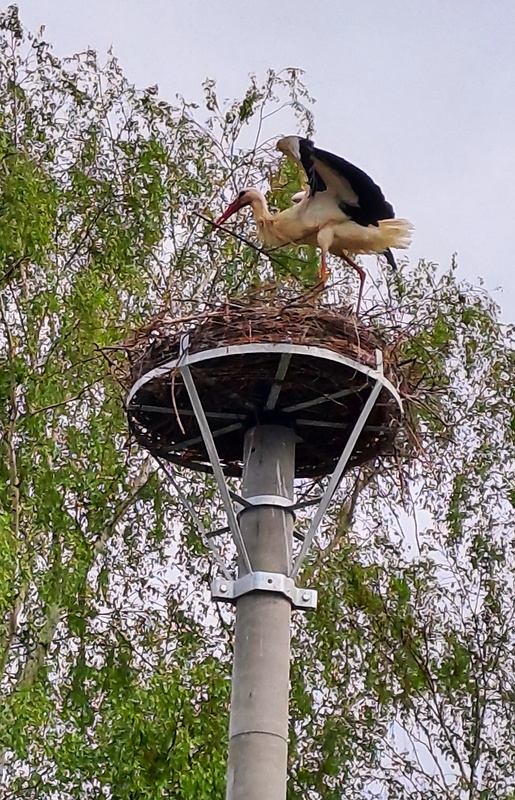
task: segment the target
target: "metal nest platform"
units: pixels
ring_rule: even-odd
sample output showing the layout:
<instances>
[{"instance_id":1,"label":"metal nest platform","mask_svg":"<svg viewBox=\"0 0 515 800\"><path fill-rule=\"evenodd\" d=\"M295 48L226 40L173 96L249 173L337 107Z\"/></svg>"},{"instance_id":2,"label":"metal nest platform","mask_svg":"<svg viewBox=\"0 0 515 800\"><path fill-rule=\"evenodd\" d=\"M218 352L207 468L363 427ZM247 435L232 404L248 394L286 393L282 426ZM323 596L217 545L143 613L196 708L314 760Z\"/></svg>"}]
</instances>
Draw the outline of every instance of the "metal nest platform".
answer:
<instances>
[{"instance_id":1,"label":"metal nest platform","mask_svg":"<svg viewBox=\"0 0 515 800\"><path fill-rule=\"evenodd\" d=\"M354 437L345 466L345 470L390 453L401 422L402 405L397 388L403 377L388 359L388 348L375 330L359 322L351 312L290 303L273 306L252 303L226 302L193 318L174 320L161 317L137 333L127 348L130 356L132 385L127 403L130 430L138 442L152 453L169 461L198 470L212 471L212 459L208 451L203 423L209 427L223 472L230 477L241 475L244 436L249 427L265 422L293 426L297 434L296 477L315 477L333 473L347 443ZM361 427L356 425L367 405L368 411Z\"/></svg>"}]
</instances>

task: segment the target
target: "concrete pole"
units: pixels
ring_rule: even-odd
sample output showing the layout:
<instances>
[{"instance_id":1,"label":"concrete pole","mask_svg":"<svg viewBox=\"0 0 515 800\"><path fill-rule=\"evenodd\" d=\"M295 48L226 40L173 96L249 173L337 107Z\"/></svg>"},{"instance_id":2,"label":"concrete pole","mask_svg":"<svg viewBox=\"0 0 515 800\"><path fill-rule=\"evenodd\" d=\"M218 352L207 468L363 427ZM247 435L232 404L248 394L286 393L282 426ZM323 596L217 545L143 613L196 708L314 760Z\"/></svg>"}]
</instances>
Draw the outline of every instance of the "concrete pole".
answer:
<instances>
[{"instance_id":1,"label":"concrete pole","mask_svg":"<svg viewBox=\"0 0 515 800\"><path fill-rule=\"evenodd\" d=\"M264 591L255 591L237 599L226 800L285 800L286 792L291 605L286 597ZM289 428L275 425L262 425L252 429L246 434L242 496L277 495L293 500L293 489L295 450L295 432ZM286 574L290 571L293 524L292 515L277 507L260 507L240 513L240 527L253 569ZM246 570L240 565L239 576L246 574Z\"/></svg>"}]
</instances>

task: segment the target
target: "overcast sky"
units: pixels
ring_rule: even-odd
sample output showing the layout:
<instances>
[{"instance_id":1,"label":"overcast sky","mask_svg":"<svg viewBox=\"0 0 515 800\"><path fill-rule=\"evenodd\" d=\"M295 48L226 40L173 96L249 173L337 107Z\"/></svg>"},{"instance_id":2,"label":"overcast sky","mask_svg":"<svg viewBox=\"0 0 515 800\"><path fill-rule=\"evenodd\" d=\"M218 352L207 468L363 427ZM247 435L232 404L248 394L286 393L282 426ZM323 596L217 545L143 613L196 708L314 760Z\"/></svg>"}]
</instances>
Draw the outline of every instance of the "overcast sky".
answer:
<instances>
[{"instance_id":1,"label":"overcast sky","mask_svg":"<svg viewBox=\"0 0 515 800\"><path fill-rule=\"evenodd\" d=\"M112 45L128 78L140 87L158 83L161 95L171 101L177 92L189 99L200 98L200 85L207 76L217 79L220 97L239 96L246 88L249 71L263 77L267 68L300 67L305 70L305 82L316 99L316 144L360 165L380 184L399 216L409 218L417 228L410 258L424 257L447 267L453 252L457 252L461 275L475 283L480 275L503 308L505 320L515 321L515 190L515 0L279 0L31 0L17 0L23 22L32 30L45 23L47 39L60 57L91 46L102 54Z\"/></svg>"}]
</instances>

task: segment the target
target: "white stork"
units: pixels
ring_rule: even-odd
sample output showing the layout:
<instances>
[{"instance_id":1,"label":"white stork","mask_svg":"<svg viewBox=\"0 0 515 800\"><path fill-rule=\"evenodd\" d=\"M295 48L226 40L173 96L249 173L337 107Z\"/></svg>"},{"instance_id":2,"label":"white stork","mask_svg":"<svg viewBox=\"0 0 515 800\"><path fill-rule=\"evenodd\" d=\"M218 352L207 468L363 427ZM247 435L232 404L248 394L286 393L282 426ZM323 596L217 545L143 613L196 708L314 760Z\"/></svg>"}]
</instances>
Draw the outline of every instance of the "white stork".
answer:
<instances>
[{"instance_id":1,"label":"white stork","mask_svg":"<svg viewBox=\"0 0 515 800\"><path fill-rule=\"evenodd\" d=\"M396 264L390 248L406 248L410 245L412 225L407 220L395 219L393 208L386 200L381 190L365 172L344 159L315 147L312 141L296 136L287 136L278 141L277 148L304 169L310 190L293 196L294 205L282 212L273 214L269 212L266 200L262 192L254 188L243 189L216 222L220 225L244 206L251 206L259 238L265 247L280 247L292 244L305 244L321 248L320 278L324 284L329 274L326 258L328 252L343 259L359 273L360 285L356 314L359 310L366 273L347 255L347 251L354 253L381 253L394 269Z\"/></svg>"}]
</instances>

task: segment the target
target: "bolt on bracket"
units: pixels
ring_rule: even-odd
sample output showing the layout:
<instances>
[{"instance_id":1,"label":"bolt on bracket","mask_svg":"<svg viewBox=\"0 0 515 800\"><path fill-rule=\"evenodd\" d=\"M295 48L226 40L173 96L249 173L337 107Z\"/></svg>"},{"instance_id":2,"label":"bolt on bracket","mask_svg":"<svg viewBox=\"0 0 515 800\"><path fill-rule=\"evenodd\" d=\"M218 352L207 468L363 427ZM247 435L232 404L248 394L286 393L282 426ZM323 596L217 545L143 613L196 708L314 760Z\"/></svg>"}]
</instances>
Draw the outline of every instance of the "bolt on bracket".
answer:
<instances>
[{"instance_id":1,"label":"bolt on bracket","mask_svg":"<svg viewBox=\"0 0 515 800\"><path fill-rule=\"evenodd\" d=\"M218 601L235 602L237 598L254 591L266 591L281 594L289 599L293 608L301 610L315 610L317 606L317 591L315 590L297 587L293 579L281 573L276 573L261 571L254 571L234 581L227 580L223 578L217 578L212 582L211 591L212 599Z\"/></svg>"}]
</instances>

